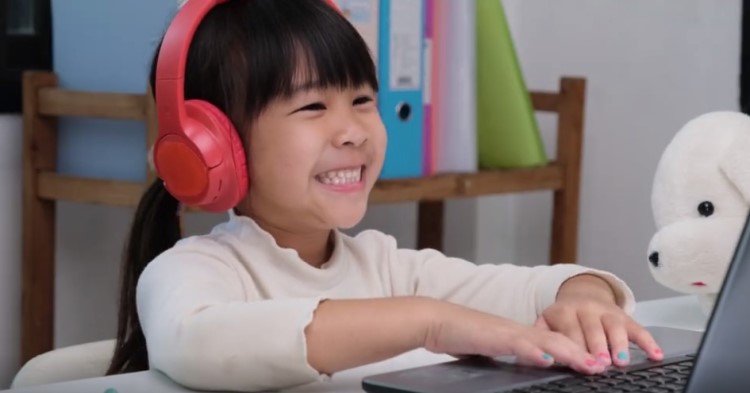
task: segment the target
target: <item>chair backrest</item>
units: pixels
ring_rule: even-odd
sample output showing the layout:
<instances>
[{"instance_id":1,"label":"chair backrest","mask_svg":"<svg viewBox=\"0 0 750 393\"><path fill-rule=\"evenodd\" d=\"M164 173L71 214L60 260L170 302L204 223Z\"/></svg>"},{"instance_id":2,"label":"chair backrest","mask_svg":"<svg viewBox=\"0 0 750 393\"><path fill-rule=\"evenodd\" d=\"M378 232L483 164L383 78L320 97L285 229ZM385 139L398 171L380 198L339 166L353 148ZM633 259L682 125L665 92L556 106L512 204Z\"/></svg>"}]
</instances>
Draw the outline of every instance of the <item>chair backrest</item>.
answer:
<instances>
[{"instance_id":1,"label":"chair backrest","mask_svg":"<svg viewBox=\"0 0 750 393\"><path fill-rule=\"evenodd\" d=\"M111 339L71 346L50 351L36 356L26 362L15 376L11 385L11 389L89 378L104 376L110 364L115 349L115 340Z\"/></svg>"}]
</instances>

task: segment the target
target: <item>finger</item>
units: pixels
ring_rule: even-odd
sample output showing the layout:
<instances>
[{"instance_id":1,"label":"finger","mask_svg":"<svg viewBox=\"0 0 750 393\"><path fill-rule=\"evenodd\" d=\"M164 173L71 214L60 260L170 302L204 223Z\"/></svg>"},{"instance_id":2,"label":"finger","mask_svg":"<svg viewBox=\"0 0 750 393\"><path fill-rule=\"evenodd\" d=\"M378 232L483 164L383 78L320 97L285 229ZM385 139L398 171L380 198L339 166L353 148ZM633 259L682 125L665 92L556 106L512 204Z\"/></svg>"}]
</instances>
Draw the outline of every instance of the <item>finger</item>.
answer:
<instances>
[{"instance_id":1,"label":"finger","mask_svg":"<svg viewBox=\"0 0 750 393\"><path fill-rule=\"evenodd\" d=\"M612 364L612 358L607 345L607 336L601 321L601 318L596 315L587 314L579 316L581 327L586 341L586 345L589 352L596 357L599 362L604 366L608 366Z\"/></svg>"},{"instance_id":2,"label":"finger","mask_svg":"<svg viewBox=\"0 0 750 393\"><path fill-rule=\"evenodd\" d=\"M539 316L535 322L534 326L541 329L549 331L550 330L551 330L544 317L543 316Z\"/></svg>"},{"instance_id":3,"label":"finger","mask_svg":"<svg viewBox=\"0 0 750 393\"><path fill-rule=\"evenodd\" d=\"M570 317L562 321L559 321L555 324L551 325L551 330L558 332L564 335L580 346L583 350L587 350L586 342L584 336L584 334L577 316L575 314Z\"/></svg>"},{"instance_id":4,"label":"finger","mask_svg":"<svg viewBox=\"0 0 750 393\"><path fill-rule=\"evenodd\" d=\"M618 366L624 366L628 364L630 359L628 333L625 321L621 317L608 315L602 318L602 322L607 336L614 364Z\"/></svg>"},{"instance_id":5,"label":"finger","mask_svg":"<svg viewBox=\"0 0 750 393\"><path fill-rule=\"evenodd\" d=\"M539 346L528 340L518 340L513 345L512 351L516 355L518 363L522 365L541 367L549 367L554 364L555 360L553 355L545 351Z\"/></svg>"},{"instance_id":6,"label":"finger","mask_svg":"<svg viewBox=\"0 0 750 393\"><path fill-rule=\"evenodd\" d=\"M580 345L561 333L551 332L543 334L541 349L550 354L558 363L566 365L579 372L586 374L594 374L604 371L604 367Z\"/></svg>"},{"instance_id":7,"label":"finger","mask_svg":"<svg viewBox=\"0 0 750 393\"><path fill-rule=\"evenodd\" d=\"M663 351L650 333L642 326L631 319L628 322L628 333L630 340L644 350L652 360L663 360L664 356Z\"/></svg>"}]
</instances>

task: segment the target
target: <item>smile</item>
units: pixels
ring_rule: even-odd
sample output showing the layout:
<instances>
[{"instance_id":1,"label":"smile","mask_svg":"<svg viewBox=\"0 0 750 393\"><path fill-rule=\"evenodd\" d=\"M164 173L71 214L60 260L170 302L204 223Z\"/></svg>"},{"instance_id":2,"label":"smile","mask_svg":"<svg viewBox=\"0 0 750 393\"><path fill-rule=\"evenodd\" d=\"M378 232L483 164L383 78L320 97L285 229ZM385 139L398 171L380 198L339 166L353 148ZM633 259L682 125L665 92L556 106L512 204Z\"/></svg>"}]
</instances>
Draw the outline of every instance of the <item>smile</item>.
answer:
<instances>
[{"instance_id":1,"label":"smile","mask_svg":"<svg viewBox=\"0 0 750 393\"><path fill-rule=\"evenodd\" d=\"M317 180L326 185L334 185L334 186L355 184L360 182L361 180L364 167L360 166L361 167L334 170L325 172L316 176Z\"/></svg>"}]
</instances>

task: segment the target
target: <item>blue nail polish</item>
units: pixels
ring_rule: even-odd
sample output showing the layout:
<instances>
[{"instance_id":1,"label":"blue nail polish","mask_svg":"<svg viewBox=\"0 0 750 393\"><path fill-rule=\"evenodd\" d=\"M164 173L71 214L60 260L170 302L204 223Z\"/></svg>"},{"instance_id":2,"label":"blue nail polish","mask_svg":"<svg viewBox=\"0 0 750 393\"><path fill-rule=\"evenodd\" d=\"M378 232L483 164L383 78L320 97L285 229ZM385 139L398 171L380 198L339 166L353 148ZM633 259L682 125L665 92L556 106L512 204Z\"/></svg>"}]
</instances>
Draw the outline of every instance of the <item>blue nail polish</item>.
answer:
<instances>
[{"instance_id":1,"label":"blue nail polish","mask_svg":"<svg viewBox=\"0 0 750 393\"><path fill-rule=\"evenodd\" d=\"M549 354L545 353L542 355L543 359L548 361L552 359L552 356Z\"/></svg>"},{"instance_id":2,"label":"blue nail polish","mask_svg":"<svg viewBox=\"0 0 750 393\"><path fill-rule=\"evenodd\" d=\"M628 359L628 355L626 351L620 351L617 356L618 359L622 361L626 361Z\"/></svg>"}]
</instances>

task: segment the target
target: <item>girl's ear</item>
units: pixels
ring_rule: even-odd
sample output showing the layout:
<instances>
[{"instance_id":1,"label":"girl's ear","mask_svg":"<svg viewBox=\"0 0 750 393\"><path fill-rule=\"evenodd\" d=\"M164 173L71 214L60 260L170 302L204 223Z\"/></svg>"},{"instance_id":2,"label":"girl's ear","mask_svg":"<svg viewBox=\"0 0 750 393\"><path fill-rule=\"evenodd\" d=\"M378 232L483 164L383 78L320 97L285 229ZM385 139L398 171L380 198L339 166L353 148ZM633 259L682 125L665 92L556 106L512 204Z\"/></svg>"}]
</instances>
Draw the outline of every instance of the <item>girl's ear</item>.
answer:
<instances>
[{"instance_id":1,"label":"girl's ear","mask_svg":"<svg viewBox=\"0 0 750 393\"><path fill-rule=\"evenodd\" d=\"M724 174L738 190L741 194L746 202L750 205L750 129L744 130L744 129L737 132L733 141L725 153L719 165L720 169Z\"/></svg>"}]
</instances>

